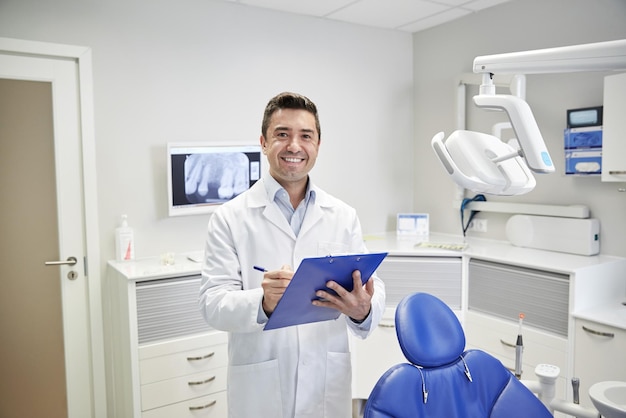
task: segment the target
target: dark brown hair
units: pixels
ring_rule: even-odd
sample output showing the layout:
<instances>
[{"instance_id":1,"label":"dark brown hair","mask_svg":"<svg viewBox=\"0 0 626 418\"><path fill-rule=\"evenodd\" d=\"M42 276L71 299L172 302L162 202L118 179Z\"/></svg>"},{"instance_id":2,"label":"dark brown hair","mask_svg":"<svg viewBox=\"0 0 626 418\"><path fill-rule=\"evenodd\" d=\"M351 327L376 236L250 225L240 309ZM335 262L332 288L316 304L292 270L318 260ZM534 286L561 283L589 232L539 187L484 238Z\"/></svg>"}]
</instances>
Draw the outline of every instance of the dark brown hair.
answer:
<instances>
[{"instance_id":1,"label":"dark brown hair","mask_svg":"<svg viewBox=\"0 0 626 418\"><path fill-rule=\"evenodd\" d=\"M299 109L309 111L314 117L319 140L321 138L321 134L319 118L316 105L311 100L304 96L296 93L288 92L284 92L277 95L270 100L266 106L262 123L262 134L267 138L267 130L269 126L272 115L279 109Z\"/></svg>"}]
</instances>

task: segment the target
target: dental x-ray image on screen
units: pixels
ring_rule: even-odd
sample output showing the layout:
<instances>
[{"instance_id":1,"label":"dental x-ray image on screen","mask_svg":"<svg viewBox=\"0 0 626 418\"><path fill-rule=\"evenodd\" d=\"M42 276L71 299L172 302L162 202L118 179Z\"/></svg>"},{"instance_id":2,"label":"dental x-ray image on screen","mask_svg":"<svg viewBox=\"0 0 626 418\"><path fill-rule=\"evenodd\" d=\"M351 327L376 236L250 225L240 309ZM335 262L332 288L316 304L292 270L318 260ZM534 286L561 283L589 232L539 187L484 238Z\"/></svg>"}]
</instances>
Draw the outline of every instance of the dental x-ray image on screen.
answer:
<instances>
[{"instance_id":1,"label":"dental x-ray image on screen","mask_svg":"<svg viewBox=\"0 0 626 418\"><path fill-rule=\"evenodd\" d=\"M250 145L182 144L168 144L169 183L169 216L209 213L215 205L223 204L250 188L260 177L261 150L260 146Z\"/></svg>"}]
</instances>

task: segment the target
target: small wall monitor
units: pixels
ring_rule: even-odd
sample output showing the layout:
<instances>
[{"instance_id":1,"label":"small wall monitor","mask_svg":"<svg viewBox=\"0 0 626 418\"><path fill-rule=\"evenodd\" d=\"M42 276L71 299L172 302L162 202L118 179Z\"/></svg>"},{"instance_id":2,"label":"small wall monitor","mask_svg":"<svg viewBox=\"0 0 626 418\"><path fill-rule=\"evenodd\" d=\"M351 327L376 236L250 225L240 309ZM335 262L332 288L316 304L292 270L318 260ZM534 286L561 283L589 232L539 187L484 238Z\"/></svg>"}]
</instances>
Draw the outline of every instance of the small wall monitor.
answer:
<instances>
[{"instance_id":1,"label":"small wall monitor","mask_svg":"<svg viewBox=\"0 0 626 418\"><path fill-rule=\"evenodd\" d=\"M214 143L197 143L168 143L167 148L168 191L169 216L206 214L211 212L218 206L232 199L248 189L259 180L261 173L262 150L260 144L254 145Z\"/></svg>"}]
</instances>

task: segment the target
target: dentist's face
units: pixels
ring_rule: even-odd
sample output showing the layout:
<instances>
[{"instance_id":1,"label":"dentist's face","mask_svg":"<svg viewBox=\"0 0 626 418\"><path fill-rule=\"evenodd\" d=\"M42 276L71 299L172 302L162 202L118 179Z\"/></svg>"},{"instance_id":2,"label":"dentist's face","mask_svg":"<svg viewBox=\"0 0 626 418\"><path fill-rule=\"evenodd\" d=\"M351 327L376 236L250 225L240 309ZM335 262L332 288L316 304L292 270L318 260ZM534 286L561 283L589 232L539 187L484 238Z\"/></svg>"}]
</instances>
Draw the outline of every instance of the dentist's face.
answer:
<instances>
[{"instance_id":1,"label":"dentist's face","mask_svg":"<svg viewBox=\"0 0 626 418\"><path fill-rule=\"evenodd\" d=\"M317 157L320 144L319 134L316 128L315 116L306 110L296 109L279 109L272 116L267 131L260 139L264 154L267 156L270 168L270 174L285 188L301 185L306 185L308 172L313 168Z\"/></svg>"}]
</instances>

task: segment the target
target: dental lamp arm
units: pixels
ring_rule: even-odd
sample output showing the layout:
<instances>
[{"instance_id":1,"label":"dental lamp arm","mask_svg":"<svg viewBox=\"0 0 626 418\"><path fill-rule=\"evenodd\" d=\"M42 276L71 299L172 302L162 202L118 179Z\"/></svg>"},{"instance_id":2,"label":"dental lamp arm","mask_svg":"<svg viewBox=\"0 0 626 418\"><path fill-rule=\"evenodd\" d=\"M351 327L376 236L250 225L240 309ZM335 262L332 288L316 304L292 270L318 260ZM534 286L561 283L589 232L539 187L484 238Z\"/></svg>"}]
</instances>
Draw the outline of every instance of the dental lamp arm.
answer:
<instances>
[{"instance_id":1,"label":"dental lamp arm","mask_svg":"<svg viewBox=\"0 0 626 418\"><path fill-rule=\"evenodd\" d=\"M481 94L473 97L476 106L483 108L498 108L506 111L511 122L512 127L516 134L524 158L528 166L532 171L540 173L550 173L556 171L540 131L529 106L524 100L516 96L495 94L493 95Z\"/></svg>"},{"instance_id":2,"label":"dental lamp arm","mask_svg":"<svg viewBox=\"0 0 626 418\"><path fill-rule=\"evenodd\" d=\"M540 173L552 173L555 169L530 107L522 97L495 94L495 87L491 81L493 74L536 74L626 69L626 39L612 41L500 54L475 57L473 65L474 72L484 74L479 96L474 97L475 105L484 108L498 108L506 111L516 134L525 160L532 171Z\"/></svg>"},{"instance_id":3,"label":"dental lamp arm","mask_svg":"<svg viewBox=\"0 0 626 418\"><path fill-rule=\"evenodd\" d=\"M626 69L626 39L613 41L475 57L474 62L474 73L483 73L483 81L479 95L474 98L476 105L480 107L503 109L507 112L521 148L523 160L513 150L503 149L496 137L488 138L475 132L458 130L452 133L447 140L442 133L435 135L430 143L448 173L457 184L475 192L502 195L514 195L526 193L534 188L535 182L531 172L548 173L555 171L544 141L530 108L522 97L507 95L497 95L492 80L492 75L503 74L529 74L617 70ZM524 84L519 84L513 90L523 90ZM475 141L476 144L464 145Z\"/></svg>"},{"instance_id":4,"label":"dental lamp arm","mask_svg":"<svg viewBox=\"0 0 626 418\"><path fill-rule=\"evenodd\" d=\"M620 70L626 69L626 39L535 50L482 56L475 58L473 64L473 73L510 74L537 74L575 72Z\"/></svg>"}]
</instances>

